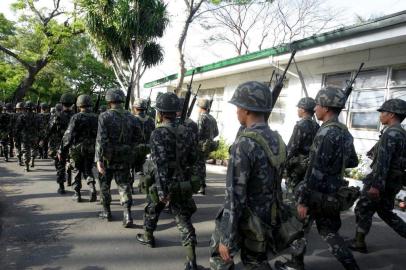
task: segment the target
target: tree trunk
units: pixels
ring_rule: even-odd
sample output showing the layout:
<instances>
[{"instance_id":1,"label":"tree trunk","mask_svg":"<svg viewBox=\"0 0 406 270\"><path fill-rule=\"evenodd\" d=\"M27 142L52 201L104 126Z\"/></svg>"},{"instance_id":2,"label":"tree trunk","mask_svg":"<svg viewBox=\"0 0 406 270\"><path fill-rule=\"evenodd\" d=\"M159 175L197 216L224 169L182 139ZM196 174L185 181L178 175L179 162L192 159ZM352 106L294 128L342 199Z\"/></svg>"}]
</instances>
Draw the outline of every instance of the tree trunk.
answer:
<instances>
[{"instance_id":1,"label":"tree trunk","mask_svg":"<svg viewBox=\"0 0 406 270\"><path fill-rule=\"evenodd\" d=\"M15 92L14 91L13 100L14 104L21 101L24 97L27 92L32 86L34 84L36 75L47 65L48 61L48 59L42 59L37 61L35 66L27 69L28 74L25 77L20 83L17 88Z\"/></svg>"}]
</instances>

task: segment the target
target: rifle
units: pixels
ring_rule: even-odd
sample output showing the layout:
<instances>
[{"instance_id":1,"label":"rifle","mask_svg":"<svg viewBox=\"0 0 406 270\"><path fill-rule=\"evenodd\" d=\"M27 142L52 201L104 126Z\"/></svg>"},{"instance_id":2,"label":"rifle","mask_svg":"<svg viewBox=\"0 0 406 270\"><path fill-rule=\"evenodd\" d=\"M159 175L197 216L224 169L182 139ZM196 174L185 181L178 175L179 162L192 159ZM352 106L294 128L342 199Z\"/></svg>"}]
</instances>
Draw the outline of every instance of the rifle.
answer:
<instances>
[{"instance_id":1,"label":"rifle","mask_svg":"<svg viewBox=\"0 0 406 270\"><path fill-rule=\"evenodd\" d=\"M187 114L187 118L189 118L190 117L196 102L198 93L201 87L201 84L199 84L199 86L195 94L194 95L192 102L188 110Z\"/></svg>"},{"instance_id":2,"label":"rifle","mask_svg":"<svg viewBox=\"0 0 406 270\"><path fill-rule=\"evenodd\" d=\"M347 101L353 89L353 85L355 81L358 76L364 65L364 62L362 62L359 67L353 78L348 82L346 87L344 91L346 97L346 101Z\"/></svg>"},{"instance_id":3,"label":"rifle","mask_svg":"<svg viewBox=\"0 0 406 270\"><path fill-rule=\"evenodd\" d=\"M149 96L147 102L146 110L145 111L146 115L148 115L148 111L151 103L151 100L152 88L151 88Z\"/></svg>"},{"instance_id":4,"label":"rifle","mask_svg":"<svg viewBox=\"0 0 406 270\"><path fill-rule=\"evenodd\" d=\"M215 96L214 92L213 95L209 102L209 106L207 112L210 113L212 105L214 100L214 94Z\"/></svg>"},{"instance_id":5,"label":"rifle","mask_svg":"<svg viewBox=\"0 0 406 270\"><path fill-rule=\"evenodd\" d=\"M94 108L94 113L98 113L98 110L100 105L101 95L101 91L99 91L98 95Z\"/></svg>"},{"instance_id":6,"label":"rifle","mask_svg":"<svg viewBox=\"0 0 406 270\"><path fill-rule=\"evenodd\" d=\"M195 72L195 70L193 70L190 83L188 84L187 91L185 97L184 105L182 109L181 117L180 121L182 125L186 119L187 116L188 106L190 100L192 85Z\"/></svg>"},{"instance_id":7,"label":"rifle","mask_svg":"<svg viewBox=\"0 0 406 270\"><path fill-rule=\"evenodd\" d=\"M266 117L266 121L268 121L270 114L272 111L278 98L283 87L283 81L289 68L292 61L296 53L296 50L293 50L291 54L291 56L285 69L282 75L280 76L279 77L273 89L272 90L272 98L271 105L269 113L267 113Z\"/></svg>"},{"instance_id":8,"label":"rifle","mask_svg":"<svg viewBox=\"0 0 406 270\"><path fill-rule=\"evenodd\" d=\"M301 81L302 90L304 91L305 95L305 97L309 97L305 83L303 76L297 65L297 64L294 58L293 57L293 62L297 71L299 77L300 83Z\"/></svg>"},{"instance_id":9,"label":"rifle","mask_svg":"<svg viewBox=\"0 0 406 270\"><path fill-rule=\"evenodd\" d=\"M268 87L271 87L271 85L273 78L275 74L275 70L273 70L269 83L268 82Z\"/></svg>"}]
</instances>

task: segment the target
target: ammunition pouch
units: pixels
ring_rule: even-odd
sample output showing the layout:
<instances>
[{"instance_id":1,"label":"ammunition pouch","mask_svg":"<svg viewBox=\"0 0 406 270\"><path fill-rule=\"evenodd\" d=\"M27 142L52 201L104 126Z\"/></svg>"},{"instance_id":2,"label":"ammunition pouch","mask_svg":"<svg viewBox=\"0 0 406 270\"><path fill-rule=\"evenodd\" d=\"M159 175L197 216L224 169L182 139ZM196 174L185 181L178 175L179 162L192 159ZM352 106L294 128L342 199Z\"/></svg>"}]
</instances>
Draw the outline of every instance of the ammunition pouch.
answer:
<instances>
[{"instance_id":1,"label":"ammunition pouch","mask_svg":"<svg viewBox=\"0 0 406 270\"><path fill-rule=\"evenodd\" d=\"M340 211L345 211L349 209L354 205L355 201L359 198L360 194L360 187L346 186L345 187L341 187L337 193L337 198L340 204Z\"/></svg>"},{"instance_id":2,"label":"ammunition pouch","mask_svg":"<svg viewBox=\"0 0 406 270\"><path fill-rule=\"evenodd\" d=\"M310 196L309 205L311 213L324 215L331 216L335 215L341 211L345 211L352 207L360 195L360 191L359 187L344 186L339 189L337 193L333 194L324 194L316 191L312 191Z\"/></svg>"},{"instance_id":3,"label":"ammunition pouch","mask_svg":"<svg viewBox=\"0 0 406 270\"><path fill-rule=\"evenodd\" d=\"M208 156L210 153L217 150L219 146L219 141L207 140L204 141L200 143L200 148L203 153Z\"/></svg>"},{"instance_id":4,"label":"ammunition pouch","mask_svg":"<svg viewBox=\"0 0 406 270\"><path fill-rule=\"evenodd\" d=\"M179 182L174 182L169 186L169 190L171 198L175 201L183 201L187 199L190 199L193 195L193 189L191 183L191 181L181 181Z\"/></svg>"},{"instance_id":5,"label":"ammunition pouch","mask_svg":"<svg viewBox=\"0 0 406 270\"><path fill-rule=\"evenodd\" d=\"M160 199L159 198L157 186L154 184L152 184L149 188L148 195L152 202L156 204L159 203Z\"/></svg>"},{"instance_id":6,"label":"ammunition pouch","mask_svg":"<svg viewBox=\"0 0 406 270\"><path fill-rule=\"evenodd\" d=\"M140 178L138 188L139 189L141 193L146 194L148 193L149 189L152 185L154 182L154 180L150 174L146 174L148 175L141 175Z\"/></svg>"},{"instance_id":7,"label":"ammunition pouch","mask_svg":"<svg viewBox=\"0 0 406 270\"><path fill-rule=\"evenodd\" d=\"M250 250L259 253L265 253L267 250L268 237L269 233L273 233L267 231L272 231L271 227L263 222L258 216L254 214L251 210L247 209L244 214L242 220L240 224L240 232L243 236L244 241L244 245Z\"/></svg>"},{"instance_id":8,"label":"ammunition pouch","mask_svg":"<svg viewBox=\"0 0 406 270\"><path fill-rule=\"evenodd\" d=\"M69 154L70 158L76 161L80 159L81 157L86 156L94 156L95 152L95 149L94 144L86 142L83 142L72 146L69 150Z\"/></svg>"}]
</instances>

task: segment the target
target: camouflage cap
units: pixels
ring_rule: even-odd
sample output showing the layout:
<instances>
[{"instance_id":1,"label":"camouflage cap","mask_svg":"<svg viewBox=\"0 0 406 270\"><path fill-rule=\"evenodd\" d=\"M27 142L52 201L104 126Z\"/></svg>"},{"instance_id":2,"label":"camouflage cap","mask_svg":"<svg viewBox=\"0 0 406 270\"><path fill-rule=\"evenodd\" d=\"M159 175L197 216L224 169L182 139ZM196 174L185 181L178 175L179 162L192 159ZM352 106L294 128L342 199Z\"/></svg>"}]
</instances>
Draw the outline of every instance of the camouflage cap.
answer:
<instances>
[{"instance_id":1,"label":"camouflage cap","mask_svg":"<svg viewBox=\"0 0 406 270\"><path fill-rule=\"evenodd\" d=\"M55 108L56 112L60 112L64 109L63 108L62 104L58 103L55 105Z\"/></svg>"},{"instance_id":2,"label":"camouflage cap","mask_svg":"<svg viewBox=\"0 0 406 270\"><path fill-rule=\"evenodd\" d=\"M119 103L123 103L125 100L125 96L123 92L119 89L111 89L106 92L105 100L108 102Z\"/></svg>"},{"instance_id":3,"label":"camouflage cap","mask_svg":"<svg viewBox=\"0 0 406 270\"><path fill-rule=\"evenodd\" d=\"M386 101L382 104L382 106L376 111L383 112L388 112L395 113L401 115L406 115L406 101L405 101L401 99L390 99Z\"/></svg>"},{"instance_id":4,"label":"camouflage cap","mask_svg":"<svg viewBox=\"0 0 406 270\"><path fill-rule=\"evenodd\" d=\"M90 96L88 95L83 94L81 95L77 98L76 105L78 107L91 107L92 105L92 100Z\"/></svg>"},{"instance_id":5,"label":"camouflage cap","mask_svg":"<svg viewBox=\"0 0 406 270\"><path fill-rule=\"evenodd\" d=\"M33 102L31 101L26 101L24 107L26 109L31 109L35 108L35 106Z\"/></svg>"},{"instance_id":6,"label":"camouflage cap","mask_svg":"<svg viewBox=\"0 0 406 270\"><path fill-rule=\"evenodd\" d=\"M75 103L75 96L73 94L69 93L66 93L62 95L60 99L60 103L64 104L71 105Z\"/></svg>"},{"instance_id":7,"label":"camouflage cap","mask_svg":"<svg viewBox=\"0 0 406 270\"><path fill-rule=\"evenodd\" d=\"M272 97L271 92L268 86L263 83L255 81L248 81L238 86L229 102L230 103L239 107L250 111L261 112L267 112L271 111Z\"/></svg>"},{"instance_id":8,"label":"camouflage cap","mask_svg":"<svg viewBox=\"0 0 406 270\"><path fill-rule=\"evenodd\" d=\"M317 104L324 107L343 108L345 107L346 99L346 97L344 91L338 88L332 87L327 87L321 89L316 96L315 100Z\"/></svg>"},{"instance_id":9,"label":"camouflage cap","mask_svg":"<svg viewBox=\"0 0 406 270\"><path fill-rule=\"evenodd\" d=\"M156 110L160 112L177 112L179 109L179 99L176 94L175 94L171 92L166 92L159 96L156 101Z\"/></svg>"},{"instance_id":10,"label":"camouflage cap","mask_svg":"<svg viewBox=\"0 0 406 270\"><path fill-rule=\"evenodd\" d=\"M307 97L300 99L297 105L297 107L302 108L308 111L314 111L314 109L316 105L316 103L314 99L310 97Z\"/></svg>"},{"instance_id":11,"label":"camouflage cap","mask_svg":"<svg viewBox=\"0 0 406 270\"><path fill-rule=\"evenodd\" d=\"M135 99L133 104L132 107L137 109L141 109L143 110L147 109L148 101L146 99L138 98L136 99Z\"/></svg>"},{"instance_id":12,"label":"camouflage cap","mask_svg":"<svg viewBox=\"0 0 406 270\"><path fill-rule=\"evenodd\" d=\"M199 107L207 110L208 108L209 110L210 104L210 100L202 98L198 100L198 105Z\"/></svg>"},{"instance_id":13,"label":"camouflage cap","mask_svg":"<svg viewBox=\"0 0 406 270\"><path fill-rule=\"evenodd\" d=\"M18 102L15 107L16 109L20 109L24 108L24 102Z\"/></svg>"},{"instance_id":14,"label":"camouflage cap","mask_svg":"<svg viewBox=\"0 0 406 270\"><path fill-rule=\"evenodd\" d=\"M49 109L49 105L46 103L44 102L40 104L40 108L43 110Z\"/></svg>"}]
</instances>

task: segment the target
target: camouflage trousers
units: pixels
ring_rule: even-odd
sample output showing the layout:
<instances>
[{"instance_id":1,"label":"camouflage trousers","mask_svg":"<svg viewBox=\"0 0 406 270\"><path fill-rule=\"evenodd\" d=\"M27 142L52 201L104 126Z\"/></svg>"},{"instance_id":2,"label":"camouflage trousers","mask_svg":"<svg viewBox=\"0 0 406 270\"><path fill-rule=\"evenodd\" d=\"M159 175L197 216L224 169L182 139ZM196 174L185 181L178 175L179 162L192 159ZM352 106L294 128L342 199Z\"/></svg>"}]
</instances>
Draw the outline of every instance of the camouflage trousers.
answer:
<instances>
[{"instance_id":1,"label":"camouflage trousers","mask_svg":"<svg viewBox=\"0 0 406 270\"><path fill-rule=\"evenodd\" d=\"M271 267L268 262L267 251L266 246L267 246L266 242L262 242L256 241L251 237L247 235L247 231L240 231L238 234L240 238L238 239L236 243L232 243L232 247L229 247L230 256L234 258L240 250L241 260L244 266L244 269L271 270ZM235 269L234 261L226 262L222 259L219 253L218 249L222 233L220 225L222 215L222 211L220 211L216 218L215 225L215 229L211 237L209 250L210 254L210 269L215 270L222 270ZM256 236L257 232L250 234Z\"/></svg>"},{"instance_id":2,"label":"camouflage trousers","mask_svg":"<svg viewBox=\"0 0 406 270\"><path fill-rule=\"evenodd\" d=\"M22 142L21 146L22 158L23 156L23 161L25 164L29 164L32 158L34 160L37 155L37 146L35 143L29 142Z\"/></svg>"},{"instance_id":3,"label":"camouflage trousers","mask_svg":"<svg viewBox=\"0 0 406 270\"><path fill-rule=\"evenodd\" d=\"M386 190L380 194L379 200L372 200L367 194L368 189L369 191L370 186L364 186L361 196L355 208L356 221L357 225L357 231L366 234L368 234L372 225L372 217L376 212L380 218L402 237L406 239L406 223L397 215L393 211L394 207L394 203L396 194L401 190L398 189Z\"/></svg>"},{"instance_id":4,"label":"camouflage trousers","mask_svg":"<svg viewBox=\"0 0 406 270\"><path fill-rule=\"evenodd\" d=\"M10 157L9 156L9 149L8 147L9 141L7 137L3 138L0 138L0 145L2 149L3 156L6 158Z\"/></svg>"},{"instance_id":5,"label":"camouflage trousers","mask_svg":"<svg viewBox=\"0 0 406 270\"><path fill-rule=\"evenodd\" d=\"M170 201L169 206L171 213L175 215L175 220L177 227L180 232L183 246L195 246L197 242L196 237L195 229L192 224L191 219L192 215L196 212L197 208L193 198L190 198L185 200L177 202ZM165 207L165 204L161 202L155 203L150 199L149 195L147 195L147 203L144 210L144 231L154 232L156 229L159 217L161 213Z\"/></svg>"},{"instance_id":6,"label":"camouflage trousers","mask_svg":"<svg viewBox=\"0 0 406 270\"><path fill-rule=\"evenodd\" d=\"M207 157L202 151L198 150L198 153L196 161L194 167L194 175L199 177L199 178L201 182L201 186L206 187L206 161Z\"/></svg>"},{"instance_id":7,"label":"camouflage trousers","mask_svg":"<svg viewBox=\"0 0 406 270\"><path fill-rule=\"evenodd\" d=\"M39 157L43 159L49 158L48 157L48 139L43 139L41 145L39 147Z\"/></svg>"},{"instance_id":8,"label":"camouflage trousers","mask_svg":"<svg viewBox=\"0 0 406 270\"><path fill-rule=\"evenodd\" d=\"M99 175L100 192L100 196L101 204L108 207L111 203L112 198L111 197L111 184L113 177L117 185L120 197L120 201L121 205L130 206L132 205L132 196L130 186L129 175L130 171L129 168L123 169L115 169L107 168L105 175Z\"/></svg>"},{"instance_id":9,"label":"camouflage trousers","mask_svg":"<svg viewBox=\"0 0 406 270\"><path fill-rule=\"evenodd\" d=\"M22 145L20 140L16 139L18 140L15 140L16 156L17 154L18 161L21 161L22 159L22 150L21 145Z\"/></svg>"},{"instance_id":10,"label":"camouflage trousers","mask_svg":"<svg viewBox=\"0 0 406 270\"><path fill-rule=\"evenodd\" d=\"M343 238L339 234L338 232L341 226L340 212L330 215L320 214L311 215L310 219L315 221L317 226L318 232L321 237L328 245L331 253L345 268L357 265L357 264L351 251L347 246Z\"/></svg>"},{"instance_id":11,"label":"camouflage trousers","mask_svg":"<svg viewBox=\"0 0 406 270\"><path fill-rule=\"evenodd\" d=\"M70 161L70 165L72 168L73 185L73 189L79 193L82 188L82 177L86 180L87 184L87 185L94 184L95 184L95 180L92 169L93 167L94 161L94 155L90 156L81 156L77 158L73 159L71 157Z\"/></svg>"},{"instance_id":12,"label":"camouflage trousers","mask_svg":"<svg viewBox=\"0 0 406 270\"><path fill-rule=\"evenodd\" d=\"M14 156L14 139L11 135L9 139L9 156L12 157Z\"/></svg>"},{"instance_id":13,"label":"camouflage trousers","mask_svg":"<svg viewBox=\"0 0 406 270\"><path fill-rule=\"evenodd\" d=\"M68 173L70 176L73 168L69 166L67 169L67 159L59 160L57 156L54 159L56 171L57 171L57 183L62 184L66 181L66 174Z\"/></svg>"}]
</instances>

